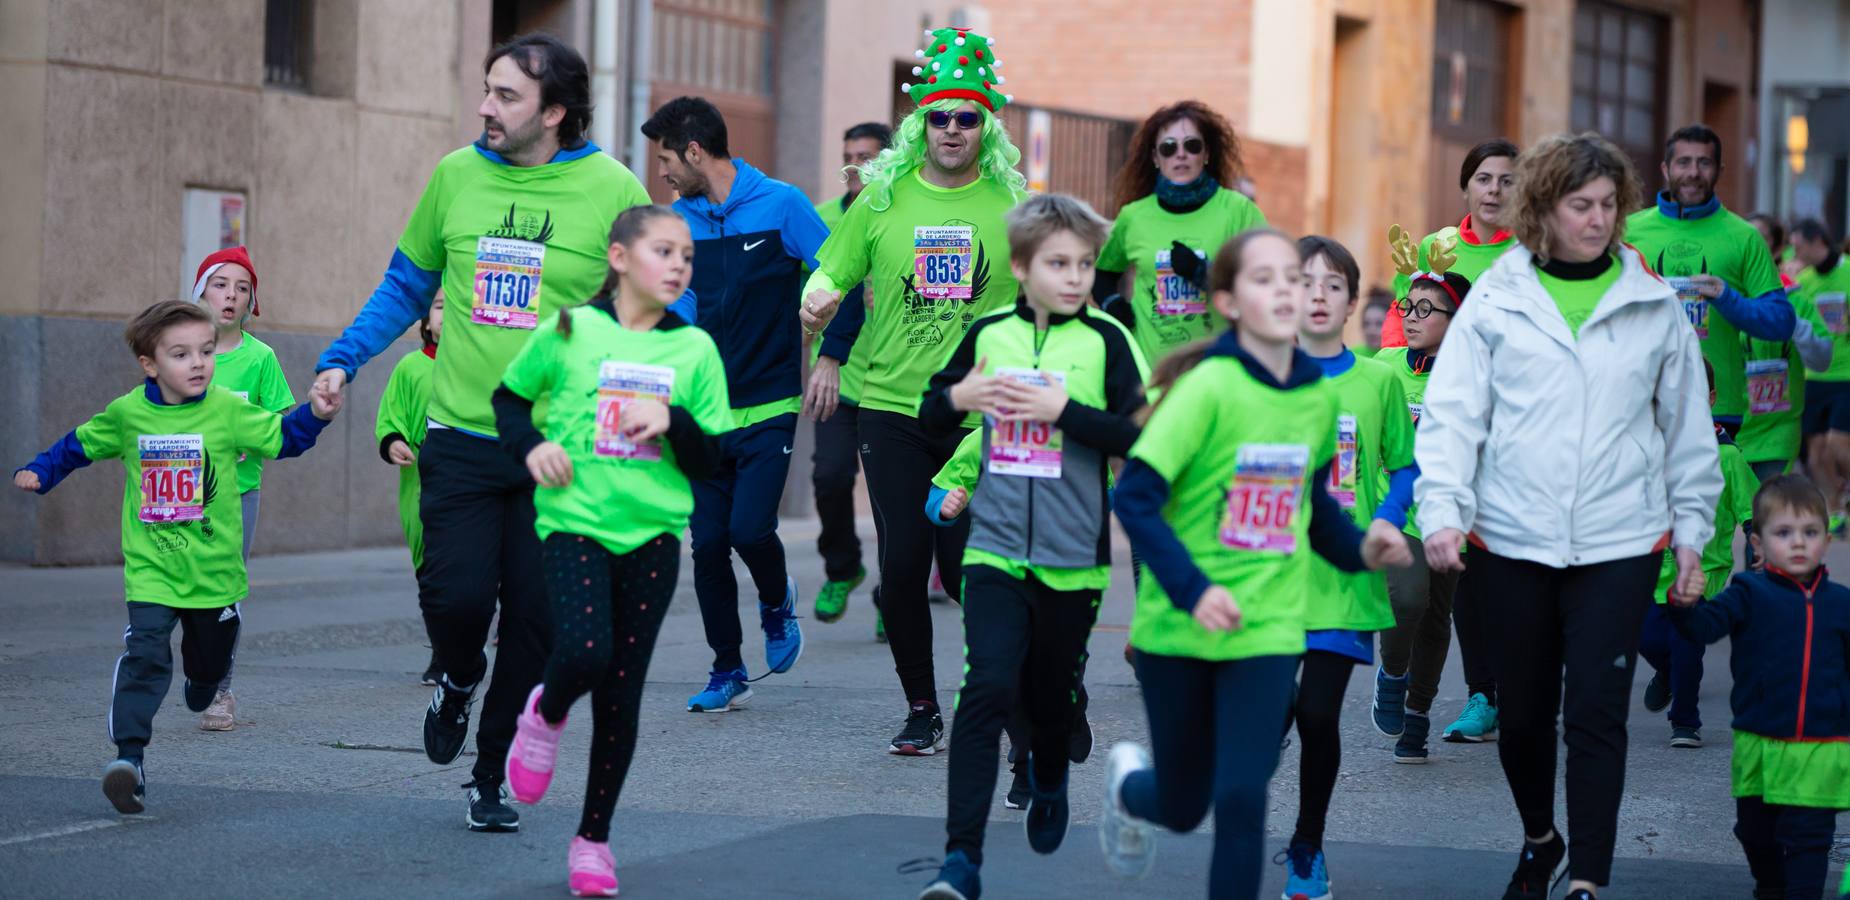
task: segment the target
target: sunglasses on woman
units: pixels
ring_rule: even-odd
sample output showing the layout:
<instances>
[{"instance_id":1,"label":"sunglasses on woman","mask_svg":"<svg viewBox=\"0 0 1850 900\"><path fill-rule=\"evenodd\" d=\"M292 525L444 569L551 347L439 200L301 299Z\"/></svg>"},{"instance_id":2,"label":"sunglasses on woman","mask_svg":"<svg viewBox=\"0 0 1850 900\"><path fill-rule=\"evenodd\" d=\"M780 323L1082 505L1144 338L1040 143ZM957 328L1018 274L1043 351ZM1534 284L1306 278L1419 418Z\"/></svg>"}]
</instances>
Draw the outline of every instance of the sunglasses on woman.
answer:
<instances>
[{"instance_id":1,"label":"sunglasses on woman","mask_svg":"<svg viewBox=\"0 0 1850 900\"><path fill-rule=\"evenodd\" d=\"M1173 138L1163 140L1157 147L1158 154L1164 158L1173 157L1179 149L1184 150L1191 155L1201 156L1205 149L1205 142L1200 137L1189 137L1179 143Z\"/></svg>"},{"instance_id":2,"label":"sunglasses on woman","mask_svg":"<svg viewBox=\"0 0 1850 900\"><path fill-rule=\"evenodd\" d=\"M1433 305L1430 300L1422 299L1416 302L1403 298L1397 301L1394 305L1396 312L1403 318L1411 317L1417 320L1424 320L1434 313L1438 313L1448 316L1454 315L1454 311Z\"/></svg>"},{"instance_id":3,"label":"sunglasses on woman","mask_svg":"<svg viewBox=\"0 0 1850 900\"><path fill-rule=\"evenodd\" d=\"M972 111L947 112L934 110L928 112L927 121L932 128L942 130L948 127L954 119L960 130L969 131L976 130L982 123L982 117L978 112Z\"/></svg>"}]
</instances>

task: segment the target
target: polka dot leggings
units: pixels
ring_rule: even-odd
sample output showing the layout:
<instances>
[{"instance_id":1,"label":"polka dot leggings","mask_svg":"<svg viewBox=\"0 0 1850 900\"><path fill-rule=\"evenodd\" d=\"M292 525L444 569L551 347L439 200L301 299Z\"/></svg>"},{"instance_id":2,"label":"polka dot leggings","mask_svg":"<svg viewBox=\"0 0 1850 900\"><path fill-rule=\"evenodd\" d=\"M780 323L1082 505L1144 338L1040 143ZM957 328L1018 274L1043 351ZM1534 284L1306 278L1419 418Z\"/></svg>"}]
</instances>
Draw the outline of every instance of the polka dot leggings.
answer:
<instances>
[{"instance_id":1,"label":"polka dot leggings","mask_svg":"<svg viewBox=\"0 0 1850 900\"><path fill-rule=\"evenodd\" d=\"M562 721L578 697L591 694L593 726L589 773L578 835L593 842L607 842L612 816L635 749L641 695L651 654L676 585L679 560L679 539L665 534L624 555L612 554L593 538L555 532L543 545L544 571L553 611L554 647L546 668L538 711L550 723Z\"/></svg>"}]
</instances>

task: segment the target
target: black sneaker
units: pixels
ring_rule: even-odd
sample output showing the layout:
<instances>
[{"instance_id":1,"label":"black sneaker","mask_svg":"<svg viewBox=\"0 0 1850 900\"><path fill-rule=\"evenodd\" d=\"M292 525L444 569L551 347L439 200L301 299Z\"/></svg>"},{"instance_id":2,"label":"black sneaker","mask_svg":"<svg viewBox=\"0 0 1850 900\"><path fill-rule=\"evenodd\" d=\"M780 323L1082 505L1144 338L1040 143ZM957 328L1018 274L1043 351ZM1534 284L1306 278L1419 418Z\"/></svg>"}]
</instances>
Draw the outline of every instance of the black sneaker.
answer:
<instances>
[{"instance_id":1,"label":"black sneaker","mask_svg":"<svg viewBox=\"0 0 1850 900\"><path fill-rule=\"evenodd\" d=\"M102 780L102 791L118 812L125 814L139 814L145 810L145 781L141 763L135 760L119 759L106 766Z\"/></svg>"},{"instance_id":2,"label":"black sneaker","mask_svg":"<svg viewBox=\"0 0 1850 900\"><path fill-rule=\"evenodd\" d=\"M1031 799L1024 825L1030 847L1038 854L1046 855L1054 853L1061 845L1067 832L1070 819L1066 785L1064 781L1053 790L1044 792L1033 785L1033 776L1030 770Z\"/></svg>"},{"instance_id":3,"label":"black sneaker","mask_svg":"<svg viewBox=\"0 0 1850 900\"><path fill-rule=\"evenodd\" d=\"M198 685L189 680L184 683L183 689L184 701L189 710L196 713L205 711L212 703L218 692L218 683L206 685Z\"/></svg>"},{"instance_id":4,"label":"black sneaker","mask_svg":"<svg viewBox=\"0 0 1850 900\"><path fill-rule=\"evenodd\" d=\"M1647 710L1653 713L1661 712L1667 708L1672 699L1672 692L1669 683L1661 672L1653 675L1645 688L1643 698L1643 704Z\"/></svg>"},{"instance_id":5,"label":"black sneaker","mask_svg":"<svg viewBox=\"0 0 1850 900\"><path fill-rule=\"evenodd\" d=\"M1539 844L1525 840L1518 863L1502 900L1528 900L1547 897L1557 876L1557 871L1566 855L1566 846L1557 829L1548 840Z\"/></svg>"},{"instance_id":6,"label":"black sneaker","mask_svg":"<svg viewBox=\"0 0 1850 900\"><path fill-rule=\"evenodd\" d=\"M1069 740L1069 761L1075 764L1084 763L1088 758L1093 748L1094 738L1092 730L1083 709L1076 714Z\"/></svg>"},{"instance_id":7,"label":"black sneaker","mask_svg":"<svg viewBox=\"0 0 1850 900\"><path fill-rule=\"evenodd\" d=\"M1017 763L1014 768L1011 783L1004 801L1005 807L1012 810L1020 810L1028 808L1031 797L1029 777L1021 764Z\"/></svg>"},{"instance_id":8,"label":"black sneaker","mask_svg":"<svg viewBox=\"0 0 1850 900\"><path fill-rule=\"evenodd\" d=\"M447 765L459 758L465 749L474 690L453 690L446 681L436 687L424 717L423 735L424 747L428 758L436 764Z\"/></svg>"},{"instance_id":9,"label":"black sneaker","mask_svg":"<svg viewBox=\"0 0 1850 900\"><path fill-rule=\"evenodd\" d=\"M1701 748L1705 744L1698 728L1683 726L1678 726L1672 729L1673 733L1670 743L1670 747L1688 749Z\"/></svg>"},{"instance_id":10,"label":"black sneaker","mask_svg":"<svg viewBox=\"0 0 1850 900\"><path fill-rule=\"evenodd\" d=\"M438 684L442 676L442 672L438 665L434 650L433 649L426 668L420 678L420 684L427 686L434 686Z\"/></svg>"},{"instance_id":11,"label":"black sneaker","mask_svg":"<svg viewBox=\"0 0 1850 900\"><path fill-rule=\"evenodd\" d=\"M897 755L918 756L935 754L944 747L944 725L937 704L928 702L917 702L912 704L902 731L891 741L890 752Z\"/></svg>"},{"instance_id":12,"label":"black sneaker","mask_svg":"<svg viewBox=\"0 0 1850 900\"><path fill-rule=\"evenodd\" d=\"M519 815L508 803L508 792L501 780L477 779L463 785L469 789L468 797L469 804L466 822L468 830L476 832L517 832L519 828Z\"/></svg>"},{"instance_id":13,"label":"black sneaker","mask_svg":"<svg viewBox=\"0 0 1850 900\"><path fill-rule=\"evenodd\" d=\"M1596 895L1584 888L1575 890L1567 894L1565 900L1596 900Z\"/></svg>"},{"instance_id":14,"label":"black sneaker","mask_svg":"<svg viewBox=\"0 0 1850 900\"><path fill-rule=\"evenodd\" d=\"M1428 715L1406 711L1403 718L1403 729L1393 752L1394 762L1402 764L1425 764L1429 757L1427 743L1430 727L1430 719Z\"/></svg>"}]
</instances>

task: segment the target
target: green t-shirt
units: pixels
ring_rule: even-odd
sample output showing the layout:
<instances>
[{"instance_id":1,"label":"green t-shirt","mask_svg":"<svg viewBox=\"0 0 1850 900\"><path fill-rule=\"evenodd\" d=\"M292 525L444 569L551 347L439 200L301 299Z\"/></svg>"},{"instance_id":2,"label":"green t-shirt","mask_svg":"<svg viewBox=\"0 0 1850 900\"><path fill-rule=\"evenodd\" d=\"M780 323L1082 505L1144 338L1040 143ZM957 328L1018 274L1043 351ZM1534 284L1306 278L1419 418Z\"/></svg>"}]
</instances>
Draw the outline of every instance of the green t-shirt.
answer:
<instances>
[{"instance_id":1,"label":"green t-shirt","mask_svg":"<svg viewBox=\"0 0 1850 900\"><path fill-rule=\"evenodd\" d=\"M1537 266L1536 273L1543 288L1553 300L1577 341L1579 328L1593 313L1607 292L1617 281L1623 270L1622 265L1615 260L1603 273L1593 278L1575 280L1558 278Z\"/></svg>"},{"instance_id":2,"label":"green t-shirt","mask_svg":"<svg viewBox=\"0 0 1850 900\"><path fill-rule=\"evenodd\" d=\"M899 178L891 190L891 206L879 212L870 207L871 192L862 191L816 256L825 276L836 285L853 285L871 278L875 296L852 355L866 360L860 399L862 408L915 415L930 377L944 367L972 320L1013 304L1019 289L1010 269L1007 235L1002 216L1019 202L1009 188L986 177L954 190L930 185L916 171Z\"/></svg>"},{"instance_id":3,"label":"green t-shirt","mask_svg":"<svg viewBox=\"0 0 1850 900\"><path fill-rule=\"evenodd\" d=\"M1399 380L1385 363L1358 358L1351 369L1327 379L1337 392L1338 412L1334 425L1335 451L1327 492L1349 511L1356 525L1366 530L1385 495L1388 472L1413 465L1413 426ZM1383 572L1343 573L1318 557L1311 567L1312 584L1306 616L1307 630L1342 629L1372 631L1392 628L1395 622Z\"/></svg>"},{"instance_id":4,"label":"green t-shirt","mask_svg":"<svg viewBox=\"0 0 1850 900\"><path fill-rule=\"evenodd\" d=\"M1846 324L1844 309L1845 297L1850 294L1850 264L1840 256L1838 262L1828 274L1821 275L1813 268L1808 268L1799 273L1796 295L1801 296L1811 303L1821 322L1832 336L1833 350L1831 363L1823 373L1809 373L1810 379L1822 382L1850 382L1850 325ZM1830 328L1834 320L1837 324L1835 331Z\"/></svg>"},{"instance_id":5,"label":"green t-shirt","mask_svg":"<svg viewBox=\"0 0 1850 900\"><path fill-rule=\"evenodd\" d=\"M1750 407L1735 439L1748 462L1789 461L1797 458L1801 444L1805 386L1808 377L1796 348L1791 341L1771 342L1748 338L1743 334ZM1796 315L1811 326L1815 335L1826 336L1828 331L1811 300L1801 292L1795 291L1788 295Z\"/></svg>"},{"instance_id":6,"label":"green t-shirt","mask_svg":"<svg viewBox=\"0 0 1850 900\"><path fill-rule=\"evenodd\" d=\"M839 390L841 401L857 405L866 369L864 348L859 352L850 352L850 357L839 369ZM845 214L843 203L845 194L824 201L814 207L831 234L837 229ZM819 358L823 343L821 334L812 338L811 360L812 364Z\"/></svg>"},{"instance_id":7,"label":"green t-shirt","mask_svg":"<svg viewBox=\"0 0 1850 900\"><path fill-rule=\"evenodd\" d=\"M161 405L147 398L146 386L137 386L76 429L77 438L89 460L121 459L126 469L121 525L126 600L182 608L219 608L242 601L249 591L242 550L243 530L241 502L235 490L236 460L241 453L273 459L282 448L281 415L242 400L223 387L214 383L200 400L176 405Z\"/></svg>"},{"instance_id":8,"label":"green t-shirt","mask_svg":"<svg viewBox=\"0 0 1850 900\"><path fill-rule=\"evenodd\" d=\"M607 275L608 231L616 216L627 208L652 202L643 187L623 164L602 152L535 167L519 167L492 162L471 146L451 152L436 167L400 238L398 248L418 268L442 272L441 285L448 302L442 353L433 373L430 417L445 425L488 436L495 435L490 398L501 372L526 342L538 320L591 299Z\"/></svg>"},{"instance_id":9,"label":"green t-shirt","mask_svg":"<svg viewBox=\"0 0 1850 900\"><path fill-rule=\"evenodd\" d=\"M1143 652L1219 661L1270 655L1296 655L1304 652L1307 608L1313 556L1308 539L1310 477L1336 453L1337 390L1324 378L1284 391L1257 381L1236 358L1210 356L1175 382L1156 408L1130 453L1168 481L1171 495L1161 514L1210 582L1228 589L1242 610L1242 627L1232 632L1210 632L1171 601L1155 577L1142 577L1129 638Z\"/></svg>"},{"instance_id":10,"label":"green t-shirt","mask_svg":"<svg viewBox=\"0 0 1850 900\"><path fill-rule=\"evenodd\" d=\"M1701 564L1705 579L1704 597L1709 599L1726 587L1734 569L1733 544L1735 534L1744 523L1751 519L1753 498L1760 485L1741 449L1732 441L1723 440L1719 444L1719 457L1724 486L1718 499L1715 514L1715 533L1701 552ZM1674 549L1665 549L1653 600L1660 604L1666 603L1668 592L1674 583L1676 574Z\"/></svg>"},{"instance_id":11,"label":"green t-shirt","mask_svg":"<svg viewBox=\"0 0 1850 900\"><path fill-rule=\"evenodd\" d=\"M593 538L614 554L627 554L661 534L680 535L694 507L691 489L665 436L641 445L625 443L615 429L622 402L648 398L684 408L706 434L721 434L734 428L724 369L715 344L705 331L683 324L642 332L629 330L600 310L587 307L572 314L570 338L558 334L556 314L542 321L531 340L509 364L502 383L515 394L536 402L544 395L552 398L539 430L566 450L574 468L571 483L561 488L537 487L534 496L537 530L541 540L560 532ZM447 326L440 362L449 349Z\"/></svg>"},{"instance_id":12,"label":"green t-shirt","mask_svg":"<svg viewBox=\"0 0 1850 900\"><path fill-rule=\"evenodd\" d=\"M1154 194L1122 206L1097 261L1098 270L1119 272L1135 268L1134 296L1129 297L1134 315L1133 333L1147 360L1154 365L1175 348L1226 328L1224 320L1211 309L1209 297L1176 273L1171 263L1172 243L1179 240L1208 261L1228 239L1245 231L1268 226L1264 215L1252 201L1236 191L1223 187L1199 209L1181 215L1164 210Z\"/></svg>"},{"instance_id":13,"label":"green t-shirt","mask_svg":"<svg viewBox=\"0 0 1850 900\"><path fill-rule=\"evenodd\" d=\"M1698 336L1703 355L1714 369L1717 399L1712 411L1716 417L1740 417L1748 411L1744 352L1739 331L1721 315L1713 314L1710 302L1694 290L1681 287L1683 278L1705 274L1716 276L1746 298L1756 297L1782 287L1769 250L1755 227L1724 208L1699 219L1670 219L1653 204L1627 217L1625 238L1642 253L1645 262L1679 291L1680 302Z\"/></svg>"},{"instance_id":14,"label":"green t-shirt","mask_svg":"<svg viewBox=\"0 0 1850 900\"><path fill-rule=\"evenodd\" d=\"M414 452L420 451L425 438L432 372L435 364L432 356L421 349L406 355L396 364L384 390L375 425L375 440L381 442L390 434L400 434ZM415 568L421 566L423 555L422 529L419 508L421 489L417 465L397 466L399 477L399 512L401 523Z\"/></svg>"},{"instance_id":15,"label":"green t-shirt","mask_svg":"<svg viewBox=\"0 0 1850 900\"><path fill-rule=\"evenodd\" d=\"M1458 226L1461 238L1453 251L1458 261L1447 270L1460 274L1475 284L1479 277L1506 252L1517 243L1512 235L1504 233L1502 240L1489 243L1469 243L1463 239L1469 220L1468 216ZM1434 232L1425 236L1418 246L1418 265L1421 270L1429 269L1428 254L1439 233ZM1408 275L1396 273L1393 283L1394 297L1405 298L1412 282Z\"/></svg>"},{"instance_id":16,"label":"green t-shirt","mask_svg":"<svg viewBox=\"0 0 1850 900\"><path fill-rule=\"evenodd\" d=\"M1385 365L1396 375L1412 424L1416 429L1423 409L1423 399L1430 373L1430 367L1417 372L1409 365L1409 348L1404 346L1381 349L1373 359ZM1420 539L1421 533L1416 523L1417 503L1409 506L1407 522L1403 529L1404 534Z\"/></svg>"},{"instance_id":17,"label":"green t-shirt","mask_svg":"<svg viewBox=\"0 0 1850 900\"><path fill-rule=\"evenodd\" d=\"M272 348L245 331L239 346L229 351L215 354L215 368L212 382L264 409L281 413L293 407L296 401ZM238 488L240 495L260 488L263 459L246 455L240 457L238 467Z\"/></svg>"}]
</instances>

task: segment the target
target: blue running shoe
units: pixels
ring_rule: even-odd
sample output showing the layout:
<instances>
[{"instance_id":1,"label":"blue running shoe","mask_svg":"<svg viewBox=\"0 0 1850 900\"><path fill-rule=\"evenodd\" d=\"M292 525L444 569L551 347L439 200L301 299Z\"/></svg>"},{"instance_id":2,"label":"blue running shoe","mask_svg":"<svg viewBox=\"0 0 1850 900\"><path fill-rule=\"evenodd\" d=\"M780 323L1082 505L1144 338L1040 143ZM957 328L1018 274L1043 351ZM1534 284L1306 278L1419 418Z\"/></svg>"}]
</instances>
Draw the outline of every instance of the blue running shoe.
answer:
<instances>
[{"instance_id":1,"label":"blue running shoe","mask_svg":"<svg viewBox=\"0 0 1850 900\"><path fill-rule=\"evenodd\" d=\"M1328 900L1332 895L1323 851L1306 842L1294 841L1282 855L1282 859L1275 858L1274 862L1283 862L1287 868L1287 881L1281 900Z\"/></svg>"},{"instance_id":2,"label":"blue running shoe","mask_svg":"<svg viewBox=\"0 0 1850 900\"><path fill-rule=\"evenodd\" d=\"M1404 703L1408 687L1408 674L1397 677L1387 675L1384 668L1378 667L1375 682L1375 690L1371 711L1373 724L1382 735L1389 737L1400 737L1404 729L1405 708Z\"/></svg>"},{"instance_id":3,"label":"blue running shoe","mask_svg":"<svg viewBox=\"0 0 1850 900\"><path fill-rule=\"evenodd\" d=\"M1445 742L1475 743L1496 740L1498 736L1498 710L1483 693L1472 693L1457 720L1446 727L1443 733Z\"/></svg>"},{"instance_id":4,"label":"blue running shoe","mask_svg":"<svg viewBox=\"0 0 1850 900\"><path fill-rule=\"evenodd\" d=\"M1036 785L1031 766L1023 765L1029 770L1030 794L1031 798L1024 824L1029 845L1034 852L1045 855L1054 853L1063 842L1068 830L1070 817L1066 783L1064 781L1052 790L1044 791Z\"/></svg>"},{"instance_id":5,"label":"blue running shoe","mask_svg":"<svg viewBox=\"0 0 1850 900\"><path fill-rule=\"evenodd\" d=\"M803 647L803 640L800 628L796 620L797 585L794 577L787 576L786 593L782 605L772 608L760 607L762 628L765 634L765 646L767 667L774 673L781 674L788 672L800 657Z\"/></svg>"},{"instance_id":6,"label":"blue running shoe","mask_svg":"<svg viewBox=\"0 0 1850 900\"><path fill-rule=\"evenodd\" d=\"M919 900L979 900L981 893L979 866L971 862L963 851L959 850L948 854L941 865L938 875L919 895Z\"/></svg>"},{"instance_id":7,"label":"blue running shoe","mask_svg":"<svg viewBox=\"0 0 1850 900\"><path fill-rule=\"evenodd\" d=\"M746 669L737 669L726 672L712 671L706 688L689 699L687 707L688 712L725 712L742 706L753 696L748 683Z\"/></svg>"}]
</instances>

